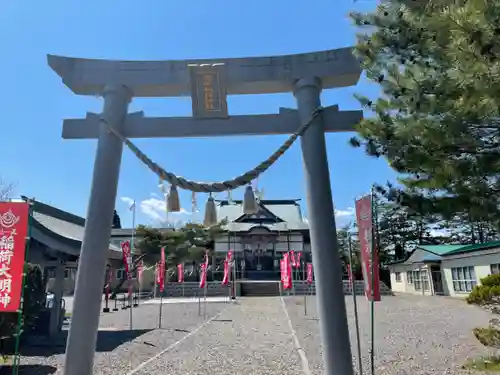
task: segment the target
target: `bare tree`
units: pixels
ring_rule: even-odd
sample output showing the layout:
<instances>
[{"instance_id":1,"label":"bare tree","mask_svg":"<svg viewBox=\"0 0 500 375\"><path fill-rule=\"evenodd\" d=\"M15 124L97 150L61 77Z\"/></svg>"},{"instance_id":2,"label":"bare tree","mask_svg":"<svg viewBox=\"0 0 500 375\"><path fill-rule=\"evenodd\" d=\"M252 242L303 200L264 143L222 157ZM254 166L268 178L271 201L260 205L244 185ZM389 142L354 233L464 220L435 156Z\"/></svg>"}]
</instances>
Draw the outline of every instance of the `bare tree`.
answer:
<instances>
[{"instance_id":1,"label":"bare tree","mask_svg":"<svg viewBox=\"0 0 500 375\"><path fill-rule=\"evenodd\" d=\"M12 194L16 186L14 183L9 183L5 182L0 176L0 201L5 201L11 198L11 194Z\"/></svg>"}]
</instances>

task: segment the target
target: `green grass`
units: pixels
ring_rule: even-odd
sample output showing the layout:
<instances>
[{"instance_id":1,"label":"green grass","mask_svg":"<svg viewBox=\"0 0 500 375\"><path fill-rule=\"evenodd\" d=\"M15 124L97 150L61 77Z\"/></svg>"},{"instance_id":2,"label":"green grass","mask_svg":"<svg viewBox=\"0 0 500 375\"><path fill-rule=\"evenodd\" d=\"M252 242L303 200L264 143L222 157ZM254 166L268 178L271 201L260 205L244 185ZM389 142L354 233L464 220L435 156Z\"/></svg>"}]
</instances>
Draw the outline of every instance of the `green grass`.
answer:
<instances>
[{"instance_id":1,"label":"green grass","mask_svg":"<svg viewBox=\"0 0 500 375\"><path fill-rule=\"evenodd\" d=\"M500 356L493 356L489 357L486 357L470 360L463 366L464 368L479 371L487 372L496 373L500 374Z\"/></svg>"}]
</instances>

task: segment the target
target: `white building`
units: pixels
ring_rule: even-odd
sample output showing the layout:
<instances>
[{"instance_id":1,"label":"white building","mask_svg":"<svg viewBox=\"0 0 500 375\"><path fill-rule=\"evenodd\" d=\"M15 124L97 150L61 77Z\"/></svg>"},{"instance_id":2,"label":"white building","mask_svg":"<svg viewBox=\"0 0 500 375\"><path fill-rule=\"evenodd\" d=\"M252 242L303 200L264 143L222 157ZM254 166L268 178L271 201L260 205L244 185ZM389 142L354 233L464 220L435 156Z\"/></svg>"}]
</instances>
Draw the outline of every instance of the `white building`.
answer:
<instances>
[{"instance_id":1,"label":"white building","mask_svg":"<svg viewBox=\"0 0 500 375\"><path fill-rule=\"evenodd\" d=\"M396 292L423 295L444 295L456 297L466 297L475 285L479 284L481 279L492 274L500 273L500 241L480 244L466 245L422 245L417 247L406 260L392 263L388 265L390 271L392 291Z\"/></svg>"}]
</instances>

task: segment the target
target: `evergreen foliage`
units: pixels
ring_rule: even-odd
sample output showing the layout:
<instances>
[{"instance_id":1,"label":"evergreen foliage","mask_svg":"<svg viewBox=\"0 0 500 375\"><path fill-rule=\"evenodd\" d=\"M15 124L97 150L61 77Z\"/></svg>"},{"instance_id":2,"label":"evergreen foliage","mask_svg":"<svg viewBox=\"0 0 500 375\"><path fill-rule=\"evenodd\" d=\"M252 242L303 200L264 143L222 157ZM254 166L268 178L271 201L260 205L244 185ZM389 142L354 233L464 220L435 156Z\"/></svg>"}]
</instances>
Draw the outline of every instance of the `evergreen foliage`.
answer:
<instances>
[{"instance_id":1,"label":"evergreen foliage","mask_svg":"<svg viewBox=\"0 0 500 375\"><path fill-rule=\"evenodd\" d=\"M414 3L399 1L385 2L370 14L352 13L352 19L364 32L359 35L356 51L369 79L379 84L383 94L375 100L360 96L358 101L374 114L362 121L358 128L359 137L351 140L353 146L363 146L369 155L386 158L394 170L400 173L404 191L392 194L392 198L422 214L442 214L448 219L457 214L466 214L472 222L493 222L499 227L500 171L500 93L498 89L500 78L500 0L432 1Z\"/></svg>"},{"instance_id":2,"label":"evergreen foliage","mask_svg":"<svg viewBox=\"0 0 500 375\"><path fill-rule=\"evenodd\" d=\"M36 325L41 312L45 305L46 297L42 271L38 265L26 263L24 269L26 276L24 291L24 300L21 321L21 332L28 332L34 329ZM7 341L10 340L9 347L13 344L12 340L18 331L18 324L19 322L17 313L0 313L0 347L4 346L3 340Z\"/></svg>"},{"instance_id":3,"label":"evergreen foliage","mask_svg":"<svg viewBox=\"0 0 500 375\"><path fill-rule=\"evenodd\" d=\"M500 290L500 275L496 274L497 275L491 275L481 279L481 283L475 287L466 299L467 303L479 305L486 308L494 313L499 314ZM482 328L474 328L473 333L480 343L488 347L500 349L500 321L497 319L491 319L488 327Z\"/></svg>"}]
</instances>

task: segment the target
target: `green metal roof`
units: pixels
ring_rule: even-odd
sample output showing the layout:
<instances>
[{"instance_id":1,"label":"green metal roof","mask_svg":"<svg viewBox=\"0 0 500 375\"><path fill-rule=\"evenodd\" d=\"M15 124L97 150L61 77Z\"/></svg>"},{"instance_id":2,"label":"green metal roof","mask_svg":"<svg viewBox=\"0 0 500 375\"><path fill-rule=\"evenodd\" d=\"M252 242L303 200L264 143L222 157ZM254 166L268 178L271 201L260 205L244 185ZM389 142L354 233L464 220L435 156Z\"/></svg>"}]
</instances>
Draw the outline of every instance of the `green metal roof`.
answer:
<instances>
[{"instance_id":1,"label":"green metal roof","mask_svg":"<svg viewBox=\"0 0 500 375\"><path fill-rule=\"evenodd\" d=\"M466 246L468 245L451 245L445 244L443 245L421 245L417 246L418 249L422 249L429 252L433 253L437 255L444 255L450 252L457 250Z\"/></svg>"},{"instance_id":2,"label":"green metal roof","mask_svg":"<svg viewBox=\"0 0 500 375\"><path fill-rule=\"evenodd\" d=\"M419 245L417 248L442 256L448 256L458 254L467 253L484 250L497 247L500 247L500 241L495 241L486 243L463 245Z\"/></svg>"},{"instance_id":3,"label":"green metal roof","mask_svg":"<svg viewBox=\"0 0 500 375\"><path fill-rule=\"evenodd\" d=\"M451 250L445 254L444 255L446 256L464 253L468 253L478 251L485 250L498 247L499 249L500 247L500 241L493 241L491 242L484 243L478 244L464 245L457 249Z\"/></svg>"},{"instance_id":4,"label":"green metal roof","mask_svg":"<svg viewBox=\"0 0 500 375\"><path fill-rule=\"evenodd\" d=\"M483 243L479 244L459 245L446 244L438 245L421 245L417 246L414 250L409 253L406 259L398 260L387 264L390 265L403 264L409 260L415 252L415 251L420 249L437 256L436 258L429 257L425 257L420 260L423 261L439 261L440 258L443 257L460 254L465 254L488 249L495 248L500 248L500 241L495 241L491 242Z\"/></svg>"}]
</instances>

